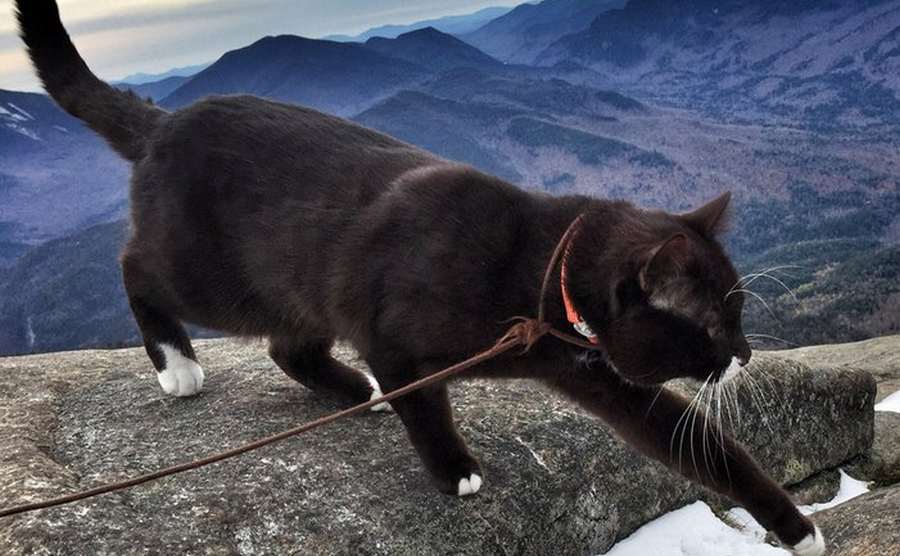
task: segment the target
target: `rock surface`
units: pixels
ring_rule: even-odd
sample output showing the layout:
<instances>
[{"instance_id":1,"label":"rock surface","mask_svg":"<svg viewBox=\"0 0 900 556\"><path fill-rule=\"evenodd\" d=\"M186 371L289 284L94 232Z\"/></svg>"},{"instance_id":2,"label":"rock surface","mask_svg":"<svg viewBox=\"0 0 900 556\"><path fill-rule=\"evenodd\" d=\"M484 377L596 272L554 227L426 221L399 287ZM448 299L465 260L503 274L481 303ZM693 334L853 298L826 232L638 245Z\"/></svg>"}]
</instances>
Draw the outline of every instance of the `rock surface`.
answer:
<instances>
[{"instance_id":1,"label":"rock surface","mask_svg":"<svg viewBox=\"0 0 900 556\"><path fill-rule=\"evenodd\" d=\"M900 413L876 411L874 418L874 440L871 449L861 457L859 461L846 470L853 476L863 480L872 481L879 485L888 485L900 482Z\"/></svg>"},{"instance_id":2,"label":"rock surface","mask_svg":"<svg viewBox=\"0 0 900 556\"><path fill-rule=\"evenodd\" d=\"M900 389L900 334L850 343L804 347L776 352L779 357L789 358L808 364L814 364L824 362L832 366L843 365L867 371L875 377L878 387L877 402L894 392Z\"/></svg>"},{"instance_id":3,"label":"rock surface","mask_svg":"<svg viewBox=\"0 0 900 556\"><path fill-rule=\"evenodd\" d=\"M829 556L892 556L900 553L900 485L871 492L834 508L817 513L815 517L828 542Z\"/></svg>"},{"instance_id":4,"label":"rock surface","mask_svg":"<svg viewBox=\"0 0 900 556\"><path fill-rule=\"evenodd\" d=\"M524 382L490 383L475 381L453 385L452 395L461 431L484 464L487 484L477 496L464 499L445 497L432 490L395 414L375 414L343 420L316 431L219 464L68 506L0 519L0 541L4 554L52 553L73 554L272 554L598 554L651 518L705 495L701 490L622 444L598 421L536 385ZM164 397L143 350L89 351L0 359L0 499L4 505L43 499L182 462L282 430L338 408L290 380L269 361L262 346L223 341L197 342L198 354L208 373L204 392L189 400ZM759 384L738 383L740 417L737 434L770 472L783 483L795 483L864 453L871 443L874 384L869 374L845 368L829 369L758 354L751 366ZM360 366L346 348L338 357Z\"/></svg>"}]
</instances>

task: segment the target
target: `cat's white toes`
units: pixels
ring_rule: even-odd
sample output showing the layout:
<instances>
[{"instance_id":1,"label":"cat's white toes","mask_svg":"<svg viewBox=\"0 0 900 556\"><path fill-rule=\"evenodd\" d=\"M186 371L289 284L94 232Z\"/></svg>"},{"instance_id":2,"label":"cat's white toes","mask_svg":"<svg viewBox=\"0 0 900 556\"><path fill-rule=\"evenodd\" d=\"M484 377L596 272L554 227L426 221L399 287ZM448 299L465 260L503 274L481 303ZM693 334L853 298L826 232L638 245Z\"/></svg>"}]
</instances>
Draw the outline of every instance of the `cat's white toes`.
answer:
<instances>
[{"instance_id":1,"label":"cat's white toes","mask_svg":"<svg viewBox=\"0 0 900 556\"><path fill-rule=\"evenodd\" d=\"M191 396L199 392L202 388L205 376L201 367L193 360L182 355L180 351L172 346L164 344L158 345L165 356L165 368L157 373L158 380L163 390L166 394L182 397Z\"/></svg>"},{"instance_id":2,"label":"cat's white toes","mask_svg":"<svg viewBox=\"0 0 900 556\"><path fill-rule=\"evenodd\" d=\"M464 478L459 481L458 488L458 496L465 496L477 493L482 485L482 479L478 474L472 473L469 478Z\"/></svg>"},{"instance_id":3,"label":"cat's white toes","mask_svg":"<svg viewBox=\"0 0 900 556\"><path fill-rule=\"evenodd\" d=\"M814 534L808 535L790 549L796 556L821 556L825 554L825 540L819 528L816 525Z\"/></svg>"},{"instance_id":4,"label":"cat's white toes","mask_svg":"<svg viewBox=\"0 0 900 556\"><path fill-rule=\"evenodd\" d=\"M370 397L370 400L374 400L383 396L383 393L376 379L370 375L366 375L371 385L373 390ZM376 412L388 412L392 411L391 404L384 402L375 405L370 408L371 411Z\"/></svg>"}]
</instances>

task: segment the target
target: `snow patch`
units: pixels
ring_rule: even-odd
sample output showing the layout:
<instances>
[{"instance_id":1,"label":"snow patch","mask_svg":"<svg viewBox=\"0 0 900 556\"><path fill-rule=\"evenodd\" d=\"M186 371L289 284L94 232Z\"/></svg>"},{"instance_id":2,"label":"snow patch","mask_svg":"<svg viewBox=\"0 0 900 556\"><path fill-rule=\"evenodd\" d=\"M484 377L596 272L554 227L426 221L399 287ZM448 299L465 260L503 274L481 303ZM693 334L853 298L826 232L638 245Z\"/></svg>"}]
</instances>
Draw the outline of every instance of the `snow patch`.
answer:
<instances>
[{"instance_id":1,"label":"snow patch","mask_svg":"<svg viewBox=\"0 0 900 556\"><path fill-rule=\"evenodd\" d=\"M724 554L731 556L791 556L787 550L769 545L765 543L766 532L744 508L736 507L727 512L728 519L739 526L735 529L719 519L705 503L699 501L662 516L644 525L630 536L615 545L605 556L644 556L649 553L655 556L720 556ZM797 507L805 515L836 506L868 491L868 483L854 479L840 469L840 488L835 497L827 502Z\"/></svg>"},{"instance_id":2,"label":"snow patch","mask_svg":"<svg viewBox=\"0 0 900 556\"><path fill-rule=\"evenodd\" d=\"M66 128L62 126L58 125L53 125L52 127L57 130L64 133L69 133L69 130Z\"/></svg>"},{"instance_id":3,"label":"snow patch","mask_svg":"<svg viewBox=\"0 0 900 556\"><path fill-rule=\"evenodd\" d=\"M900 413L900 391L896 391L882 400L882 401L875 405L874 408L877 411L896 412Z\"/></svg>"},{"instance_id":4,"label":"snow patch","mask_svg":"<svg viewBox=\"0 0 900 556\"><path fill-rule=\"evenodd\" d=\"M33 140L37 141L41 141L40 137L32 131L15 123L6 123L6 127L12 130Z\"/></svg>"},{"instance_id":5,"label":"snow patch","mask_svg":"<svg viewBox=\"0 0 900 556\"><path fill-rule=\"evenodd\" d=\"M629 537L617 543L605 556L645 556L649 554L656 556L720 556L724 554L731 556L786 556L790 554L783 549L766 544L764 531L734 529L718 518L704 502L698 501L662 516L644 525Z\"/></svg>"},{"instance_id":6,"label":"snow patch","mask_svg":"<svg viewBox=\"0 0 900 556\"><path fill-rule=\"evenodd\" d=\"M857 480L851 477L842 470L839 470L840 476L840 484L839 491L831 501L800 506L798 508L804 515L808 515L820 511L831 508L848 501L865 493L869 492L868 482Z\"/></svg>"},{"instance_id":7,"label":"snow patch","mask_svg":"<svg viewBox=\"0 0 900 556\"><path fill-rule=\"evenodd\" d=\"M29 113L23 109L11 102L7 102L8 106L9 106L24 116L29 120L35 120L35 118Z\"/></svg>"},{"instance_id":8,"label":"snow patch","mask_svg":"<svg viewBox=\"0 0 900 556\"><path fill-rule=\"evenodd\" d=\"M13 114L1 106L0 107L0 115L11 115Z\"/></svg>"}]
</instances>

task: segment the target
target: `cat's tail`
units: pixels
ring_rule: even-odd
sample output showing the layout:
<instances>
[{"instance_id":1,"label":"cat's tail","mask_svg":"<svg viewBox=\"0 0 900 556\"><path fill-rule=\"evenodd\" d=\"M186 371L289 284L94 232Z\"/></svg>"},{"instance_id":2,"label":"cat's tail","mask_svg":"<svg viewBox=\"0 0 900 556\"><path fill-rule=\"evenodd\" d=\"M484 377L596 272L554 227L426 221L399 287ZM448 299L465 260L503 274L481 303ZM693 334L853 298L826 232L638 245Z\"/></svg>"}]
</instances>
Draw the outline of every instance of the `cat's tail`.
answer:
<instances>
[{"instance_id":1,"label":"cat's tail","mask_svg":"<svg viewBox=\"0 0 900 556\"><path fill-rule=\"evenodd\" d=\"M117 152L130 161L137 161L144 157L148 135L152 132L166 112L142 100L130 91L121 91L105 83L92 73L75 48L61 22L55 0L16 0L16 11L21 37L27 46L31 60L46 91L66 112L82 120L105 139Z\"/></svg>"}]
</instances>

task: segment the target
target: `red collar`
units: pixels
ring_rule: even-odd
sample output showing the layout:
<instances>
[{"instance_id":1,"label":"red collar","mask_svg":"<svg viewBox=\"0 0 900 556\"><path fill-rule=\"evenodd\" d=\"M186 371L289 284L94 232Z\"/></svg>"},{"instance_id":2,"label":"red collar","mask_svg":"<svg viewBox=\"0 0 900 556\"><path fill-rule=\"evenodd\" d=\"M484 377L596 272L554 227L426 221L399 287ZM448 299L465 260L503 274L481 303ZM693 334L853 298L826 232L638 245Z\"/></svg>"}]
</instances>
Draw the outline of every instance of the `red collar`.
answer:
<instances>
[{"instance_id":1,"label":"red collar","mask_svg":"<svg viewBox=\"0 0 900 556\"><path fill-rule=\"evenodd\" d=\"M574 329L581 335L588 339L591 344L599 344L598 336L594 333L590 327L579 314L575 308L567 289L567 260L568 252L566 252L562 258L561 264L560 283L562 296L568 322L572 324Z\"/></svg>"}]
</instances>

